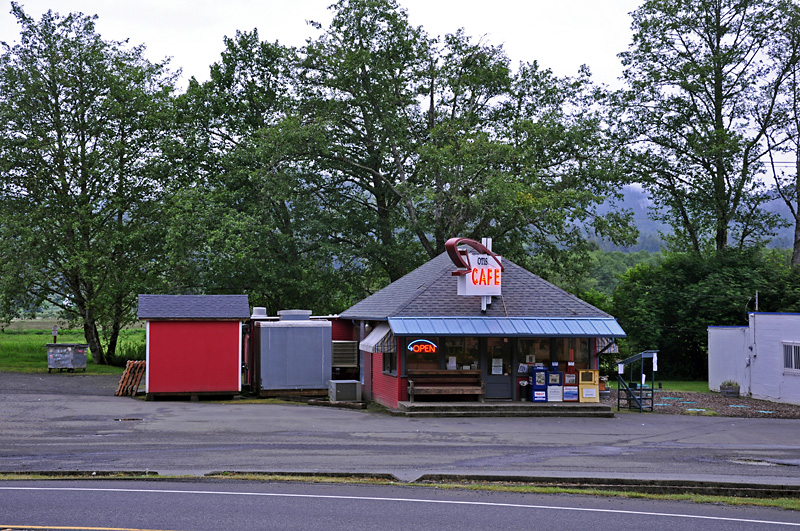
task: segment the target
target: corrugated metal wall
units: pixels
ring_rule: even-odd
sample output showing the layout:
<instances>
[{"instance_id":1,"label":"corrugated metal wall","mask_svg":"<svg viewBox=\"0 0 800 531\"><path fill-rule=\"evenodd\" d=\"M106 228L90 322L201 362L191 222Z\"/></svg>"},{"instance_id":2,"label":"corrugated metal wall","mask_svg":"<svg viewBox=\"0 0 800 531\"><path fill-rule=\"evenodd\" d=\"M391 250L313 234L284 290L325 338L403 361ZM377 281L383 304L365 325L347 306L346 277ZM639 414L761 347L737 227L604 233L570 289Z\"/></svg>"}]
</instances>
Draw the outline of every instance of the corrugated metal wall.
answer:
<instances>
[{"instance_id":1,"label":"corrugated metal wall","mask_svg":"<svg viewBox=\"0 0 800 531\"><path fill-rule=\"evenodd\" d=\"M263 390L300 389L328 389L328 382L332 376L332 357L331 322L323 320L318 321L278 321L257 323L255 330L260 336L261 386Z\"/></svg>"}]
</instances>

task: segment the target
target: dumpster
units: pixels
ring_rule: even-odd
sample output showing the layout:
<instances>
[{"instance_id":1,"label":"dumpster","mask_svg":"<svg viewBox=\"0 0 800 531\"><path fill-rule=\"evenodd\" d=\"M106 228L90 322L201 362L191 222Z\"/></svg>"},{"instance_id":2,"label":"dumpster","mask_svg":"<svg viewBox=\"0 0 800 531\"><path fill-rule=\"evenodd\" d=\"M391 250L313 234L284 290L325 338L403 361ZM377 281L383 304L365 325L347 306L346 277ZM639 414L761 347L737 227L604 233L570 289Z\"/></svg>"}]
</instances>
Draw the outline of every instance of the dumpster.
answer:
<instances>
[{"instance_id":1,"label":"dumpster","mask_svg":"<svg viewBox=\"0 0 800 531\"><path fill-rule=\"evenodd\" d=\"M77 369L82 369L85 373L87 364L88 348L87 344L53 343L46 344L48 364L48 373L55 369L62 371L66 369L70 373Z\"/></svg>"}]
</instances>

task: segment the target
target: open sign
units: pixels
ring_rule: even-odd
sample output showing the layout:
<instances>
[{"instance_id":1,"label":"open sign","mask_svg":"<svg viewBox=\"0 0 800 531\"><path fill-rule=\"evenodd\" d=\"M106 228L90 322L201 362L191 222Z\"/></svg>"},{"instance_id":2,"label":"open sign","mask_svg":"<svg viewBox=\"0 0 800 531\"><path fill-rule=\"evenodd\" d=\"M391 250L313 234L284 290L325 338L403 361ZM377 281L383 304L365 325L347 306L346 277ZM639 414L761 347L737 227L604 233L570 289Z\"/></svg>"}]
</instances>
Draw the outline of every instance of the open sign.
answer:
<instances>
[{"instance_id":1,"label":"open sign","mask_svg":"<svg viewBox=\"0 0 800 531\"><path fill-rule=\"evenodd\" d=\"M438 349L437 345L431 341L423 339L420 339L410 342L407 347L410 352L419 353L436 353Z\"/></svg>"}]
</instances>

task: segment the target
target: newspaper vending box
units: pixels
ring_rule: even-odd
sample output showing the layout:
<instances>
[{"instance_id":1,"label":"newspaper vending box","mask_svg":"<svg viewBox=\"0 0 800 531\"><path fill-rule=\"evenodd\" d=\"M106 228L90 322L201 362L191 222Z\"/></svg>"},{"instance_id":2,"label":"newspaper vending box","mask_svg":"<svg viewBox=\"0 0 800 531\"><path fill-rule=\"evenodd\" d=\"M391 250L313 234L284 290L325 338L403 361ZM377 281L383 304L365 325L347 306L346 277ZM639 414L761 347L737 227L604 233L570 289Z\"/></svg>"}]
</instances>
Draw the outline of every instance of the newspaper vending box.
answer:
<instances>
[{"instance_id":1,"label":"newspaper vending box","mask_svg":"<svg viewBox=\"0 0 800 531\"><path fill-rule=\"evenodd\" d=\"M532 381L531 390L531 400L534 402L546 402L548 399L547 395L548 385L547 381L548 371L546 368L538 366L531 368L531 377Z\"/></svg>"},{"instance_id":2,"label":"newspaper vending box","mask_svg":"<svg viewBox=\"0 0 800 531\"><path fill-rule=\"evenodd\" d=\"M579 371L580 395L580 402L599 402L599 371L595 370L583 369Z\"/></svg>"},{"instance_id":3,"label":"newspaper vending box","mask_svg":"<svg viewBox=\"0 0 800 531\"><path fill-rule=\"evenodd\" d=\"M558 367L556 363L554 363L552 368L548 375L548 380L547 397L549 402L563 402L563 374L558 371Z\"/></svg>"},{"instance_id":4,"label":"newspaper vending box","mask_svg":"<svg viewBox=\"0 0 800 531\"><path fill-rule=\"evenodd\" d=\"M568 362L567 372L563 374L563 402L575 402L579 401L579 394L578 375L575 371L574 362Z\"/></svg>"}]
</instances>

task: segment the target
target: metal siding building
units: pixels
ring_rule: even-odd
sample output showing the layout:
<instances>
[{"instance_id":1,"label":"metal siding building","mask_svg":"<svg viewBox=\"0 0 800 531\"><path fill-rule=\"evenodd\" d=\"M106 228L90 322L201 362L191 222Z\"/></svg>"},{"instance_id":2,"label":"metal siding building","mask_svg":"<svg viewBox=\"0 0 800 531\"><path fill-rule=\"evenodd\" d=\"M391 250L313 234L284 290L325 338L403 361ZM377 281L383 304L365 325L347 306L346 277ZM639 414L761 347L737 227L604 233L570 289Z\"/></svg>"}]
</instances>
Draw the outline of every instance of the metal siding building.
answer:
<instances>
[{"instance_id":1,"label":"metal siding building","mask_svg":"<svg viewBox=\"0 0 800 531\"><path fill-rule=\"evenodd\" d=\"M708 327L709 355L709 388L717 392L721 383L727 380L736 381L740 387L740 393L764 400L800 404L800 314L760 313L750 313L748 327Z\"/></svg>"}]
</instances>

